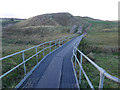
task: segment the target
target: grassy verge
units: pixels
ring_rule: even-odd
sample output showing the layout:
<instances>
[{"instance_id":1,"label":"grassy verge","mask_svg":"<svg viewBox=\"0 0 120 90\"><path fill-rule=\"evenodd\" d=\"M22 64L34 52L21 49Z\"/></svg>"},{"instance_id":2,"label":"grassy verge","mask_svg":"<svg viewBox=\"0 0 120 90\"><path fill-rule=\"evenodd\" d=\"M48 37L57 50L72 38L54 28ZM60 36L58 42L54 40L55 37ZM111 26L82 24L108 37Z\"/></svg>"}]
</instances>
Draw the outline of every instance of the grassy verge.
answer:
<instances>
[{"instance_id":1,"label":"grassy verge","mask_svg":"<svg viewBox=\"0 0 120 90\"><path fill-rule=\"evenodd\" d=\"M3 88L14 88L20 81L25 75L24 72L24 67L22 64L21 66L10 73L2 79L3 84ZM19 54L14 56L13 56L9 58L3 60L2 63L2 72L4 73L8 71L19 64L22 63L23 59L22 61L22 53ZM6 45L4 46L3 47L3 56L5 56L9 54L12 54L13 53L27 48L33 46L31 43L31 45L17 44L8 44L7 46L7 43L2 43ZM28 61L26 63L26 65L25 63L27 73L30 72L33 67L37 64L37 60L36 56L34 57ZM36 53L36 50L35 48L24 52L25 54L24 53L25 57L25 60L32 56L32 55ZM43 50L42 52L38 54L38 63L45 55L46 55L50 52L50 48L46 49L44 51L44 56L43 55ZM59 47L58 45L58 41L57 43L57 44L56 48L55 46L51 47L51 51L52 51ZM38 52L39 51L43 49L43 46L41 46L37 48ZM44 48L49 46L49 44L45 44L47 45L44 45ZM50 44L53 45L56 43L54 42L52 43ZM63 42L65 43L68 41ZM62 45L62 42L61 43ZM18 45L20 46L17 46Z\"/></svg>"},{"instance_id":2,"label":"grassy verge","mask_svg":"<svg viewBox=\"0 0 120 90\"><path fill-rule=\"evenodd\" d=\"M92 60L101 67L105 70L110 74L119 78L120 78L120 76L118 74L118 68L119 70L118 63L118 35L117 24L112 22L93 22L92 25L91 29L88 32L87 36L83 39L78 48L83 52ZM84 58L83 59L83 67L90 80L95 88L98 88L99 84L100 74L98 70L90 63ZM118 88L119 84L116 83L106 78L105 77L104 84L104 88ZM82 75L82 79L81 88L89 88L89 86L83 74ZM79 72L79 67L76 68L77 72Z\"/></svg>"}]
</instances>

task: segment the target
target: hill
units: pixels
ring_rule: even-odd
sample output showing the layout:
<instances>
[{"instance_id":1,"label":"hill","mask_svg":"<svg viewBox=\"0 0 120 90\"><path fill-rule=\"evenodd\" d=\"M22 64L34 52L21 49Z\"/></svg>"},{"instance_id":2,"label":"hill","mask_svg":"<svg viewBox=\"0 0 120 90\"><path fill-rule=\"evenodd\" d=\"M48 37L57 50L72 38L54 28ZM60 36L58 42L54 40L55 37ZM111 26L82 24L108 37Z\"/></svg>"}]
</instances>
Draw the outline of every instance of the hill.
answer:
<instances>
[{"instance_id":1,"label":"hill","mask_svg":"<svg viewBox=\"0 0 120 90\"><path fill-rule=\"evenodd\" d=\"M16 52L39 44L46 41L52 40L69 35L70 33L70 29L73 25L77 25L77 27L82 26L83 26L83 29L88 26L89 23L93 24L92 25L88 32L88 35L82 40L80 50L81 50L87 55L91 55L88 53L92 53L94 55L90 57L93 58L95 62L96 63L101 66L111 74L116 76L118 68L116 64L118 60L116 60L117 56L116 49L117 45L117 34L118 36L117 29L117 22L114 22L104 21L87 17L74 16L68 13L53 13L49 14L45 14L32 17L26 20L23 20L7 28L4 28L2 32L2 55L5 56ZM16 72L13 72L8 76L3 79L3 88L6 87L15 87L15 86L21 79L24 74L23 71L23 66L21 66L20 71L19 73L17 69ZM87 72L87 75L92 75L90 76L92 79L93 85L95 85L95 88L98 88L99 73L91 67L89 62L83 62L83 68L88 68L84 70ZM16 65L19 61L21 56L22 55L13 57L13 60L11 57L10 60L4 60L3 67L3 72L4 72ZM115 87L116 89L117 85L116 84L112 84L108 80L104 87ZM84 77L81 86L81 88L87 88L88 83L86 81ZM27 63L29 67L28 66L29 70L30 70L35 61L34 57L32 62L31 60L31 63ZM41 59L43 54L41 52L40 59ZM35 49L34 51L30 51L31 53L35 53ZM90 70L94 71L95 72L90 72ZM113 69L111 71L111 65ZM8 79L9 76L12 79ZM98 78L93 78L96 76ZM111 84L113 86L108 86ZM46 51L46 53L50 50ZM25 55L28 55L29 51L28 53ZM109 65L106 64L110 63L109 64Z\"/></svg>"},{"instance_id":2,"label":"hill","mask_svg":"<svg viewBox=\"0 0 120 90\"><path fill-rule=\"evenodd\" d=\"M84 19L89 22L90 21L98 21L98 22L103 20L98 19L96 19L89 17L81 17Z\"/></svg>"},{"instance_id":3,"label":"hill","mask_svg":"<svg viewBox=\"0 0 120 90\"><path fill-rule=\"evenodd\" d=\"M0 18L0 20L12 20L10 19L19 20L24 20L26 19L16 18Z\"/></svg>"},{"instance_id":4,"label":"hill","mask_svg":"<svg viewBox=\"0 0 120 90\"><path fill-rule=\"evenodd\" d=\"M22 20L12 25L7 28L3 28L2 35L3 45L6 46L11 45L11 48L14 44L17 48L19 44L20 45L36 45L43 42L51 40L68 35L70 34L70 30L73 25L77 25L77 27L82 26L83 26L83 29L87 27L89 23L88 23L87 19L85 19L82 17L78 16L74 16L69 13L52 13L50 14L46 14L40 15L26 19L27 20Z\"/></svg>"},{"instance_id":5,"label":"hill","mask_svg":"<svg viewBox=\"0 0 120 90\"><path fill-rule=\"evenodd\" d=\"M52 26L70 26L77 25L81 25L85 26L84 25L89 23L81 17L74 16L68 13L53 13L49 14L46 14L40 15L33 17L32 17L28 19L18 23L14 25L14 28L28 27L31 26L41 26L45 25Z\"/></svg>"},{"instance_id":6,"label":"hill","mask_svg":"<svg viewBox=\"0 0 120 90\"><path fill-rule=\"evenodd\" d=\"M3 28L3 33L2 31L3 38L3 42L8 43L16 44L20 43L27 44L38 44L45 41L55 39L57 37L66 35L70 34L70 29L73 25L77 25L77 27L82 26L85 28L88 24L88 22L81 17L77 16L74 16L69 13L53 13L49 14L46 14L40 15L26 19L27 20L22 20L6 28Z\"/></svg>"}]
</instances>

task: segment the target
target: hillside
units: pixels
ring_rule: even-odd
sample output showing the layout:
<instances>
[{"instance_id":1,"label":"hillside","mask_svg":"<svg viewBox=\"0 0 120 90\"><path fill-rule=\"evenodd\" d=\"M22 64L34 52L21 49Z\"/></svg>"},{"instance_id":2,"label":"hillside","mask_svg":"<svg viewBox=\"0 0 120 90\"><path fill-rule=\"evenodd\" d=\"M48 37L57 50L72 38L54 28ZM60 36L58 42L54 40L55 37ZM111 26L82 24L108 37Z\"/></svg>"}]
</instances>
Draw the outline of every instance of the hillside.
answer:
<instances>
[{"instance_id":1,"label":"hillside","mask_svg":"<svg viewBox=\"0 0 120 90\"><path fill-rule=\"evenodd\" d=\"M117 30L117 22L104 21L87 17L74 16L68 13L54 13L50 14L44 14L29 18L30 19L20 21L11 26L7 28L4 28L2 32L2 55L5 56L22 50L39 44L43 42L52 40L69 35L70 35L70 30L73 25L77 25L77 27L82 26L83 26L83 29L87 27L90 23L92 24L91 28L88 31L88 33L84 39L83 39L79 48L81 50L87 55L94 60L94 62L101 66L111 74L116 76L117 78L117 71L118 66L115 64L118 62L117 55L117 39L118 35ZM21 79L23 74L23 65L22 68L18 69L21 71L19 73L17 69L16 72L11 72L10 76L6 77L3 79L3 87L15 87L15 86ZM84 60L83 65L84 68L87 73L87 75L91 75L92 80L94 86L95 84L95 88L98 88L99 74L96 69L92 68L91 64ZM18 56L16 56L9 60L4 61L3 66L3 72L7 71L9 69L13 66L17 66L15 65L18 64L19 60L23 60ZM115 87L115 88L119 85L112 83L114 82L109 82L107 79L107 83L105 80L105 87ZM88 88L88 84L85 79L86 78L83 78L81 86L81 88ZM34 60L29 63L28 62L29 70L30 70L34 64L33 62L35 62L34 58L32 59ZM36 51L34 50L30 52L34 53ZM42 58L42 53L40 56L41 60ZM90 72L90 70L94 70L94 72ZM112 66L113 70L110 69ZM12 79L7 78L10 77ZM9 61L12 60L12 62ZM110 63L109 64L109 65L106 64ZM96 77L96 78L93 77L97 76ZM46 52L47 54L47 49Z\"/></svg>"},{"instance_id":2,"label":"hillside","mask_svg":"<svg viewBox=\"0 0 120 90\"><path fill-rule=\"evenodd\" d=\"M81 17L84 19L89 22L90 21L98 21L98 22L103 20L98 19L96 19L89 17Z\"/></svg>"},{"instance_id":3,"label":"hillside","mask_svg":"<svg viewBox=\"0 0 120 90\"><path fill-rule=\"evenodd\" d=\"M9 28L3 28L2 37L3 35L3 42L4 42L3 44L7 43L14 44L38 44L42 42L54 39L60 36L62 36L70 34L70 29L73 25L77 25L77 27L81 26L86 27L88 24L88 22L81 17L77 16L74 16L68 13L50 13L52 14L47 14L39 15L34 17L28 18L30 19L23 20L13 25L8 27Z\"/></svg>"},{"instance_id":4,"label":"hillside","mask_svg":"<svg viewBox=\"0 0 120 90\"><path fill-rule=\"evenodd\" d=\"M32 17L25 20L21 20L20 22L15 21L19 19L16 19L13 21L10 22L18 22L12 25L6 28L3 28L2 34L3 40L3 44L8 45L8 43L11 44L27 44L31 44L35 45L45 41L48 41L65 35L69 35L70 34L70 30L73 25L76 25L77 27L77 29L81 25L84 30L89 24L91 20L94 21L96 21L97 20L92 18L86 17L74 16L69 13L53 13L49 14L45 14Z\"/></svg>"},{"instance_id":5,"label":"hillside","mask_svg":"<svg viewBox=\"0 0 120 90\"><path fill-rule=\"evenodd\" d=\"M118 49L119 51L118 44L118 23L114 21L90 21L92 25L88 32L88 33L85 38L81 41L79 49L95 62L98 65L108 72L110 74L119 78L120 78L119 74L118 76L119 70L118 72L119 65L118 67L119 57L118 59L119 54ZM99 78L99 73L97 69L90 63L86 60L84 59L82 64L84 69L85 69L87 76L88 74L92 83L95 88L98 88L99 82L98 83L100 76ZM104 88L118 88L119 84L116 83L106 78L105 79L104 84ZM85 77L81 85L82 87L80 88L89 88L89 87L87 83Z\"/></svg>"},{"instance_id":6,"label":"hillside","mask_svg":"<svg viewBox=\"0 0 120 90\"><path fill-rule=\"evenodd\" d=\"M33 17L32 17L28 19L18 23L14 25L14 28L28 27L31 26L41 26L45 25L52 26L70 26L77 25L81 25L85 26L84 25L89 23L81 17L74 16L68 13L53 13L49 14L46 14L40 15Z\"/></svg>"}]
</instances>

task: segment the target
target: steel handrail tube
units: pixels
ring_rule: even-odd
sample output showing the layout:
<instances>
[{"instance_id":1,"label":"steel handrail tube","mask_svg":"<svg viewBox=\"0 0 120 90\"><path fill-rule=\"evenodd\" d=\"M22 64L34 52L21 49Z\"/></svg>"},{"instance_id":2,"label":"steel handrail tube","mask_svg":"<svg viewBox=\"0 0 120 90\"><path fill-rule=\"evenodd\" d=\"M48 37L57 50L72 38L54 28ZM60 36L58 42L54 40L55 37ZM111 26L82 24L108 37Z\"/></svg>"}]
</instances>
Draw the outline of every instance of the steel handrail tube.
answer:
<instances>
[{"instance_id":1,"label":"steel handrail tube","mask_svg":"<svg viewBox=\"0 0 120 90\"><path fill-rule=\"evenodd\" d=\"M8 55L4 57L0 58L0 62L2 60L10 57L21 53L29 50L40 46L46 43L41 43L43 44L40 44L36 46L34 46L30 48L17 52L10 55Z\"/></svg>"},{"instance_id":2,"label":"steel handrail tube","mask_svg":"<svg viewBox=\"0 0 120 90\"><path fill-rule=\"evenodd\" d=\"M2 78L17 68L23 64L25 63L23 62L19 64L13 68L2 75L1 74L0 79Z\"/></svg>"},{"instance_id":3,"label":"steel handrail tube","mask_svg":"<svg viewBox=\"0 0 120 90\"><path fill-rule=\"evenodd\" d=\"M104 74L107 78L116 82L120 84L120 79L116 77L109 74L110 73L105 72Z\"/></svg>"},{"instance_id":4,"label":"steel handrail tube","mask_svg":"<svg viewBox=\"0 0 120 90\"><path fill-rule=\"evenodd\" d=\"M44 51L45 49L53 47L55 45L56 46L57 45L56 41L58 40L59 42L60 40L65 38L66 40L66 37L67 37L71 36L69 35L64 37L62 37L62 38L54 40L40 44L27 49L25 49L21 51L14 53L10 55L8 55L4 57L0 58L0 61L2 61L2 60L13 56L18 54L22 53L23 60L22 63L19 64L5 73L4 74L0 76L0 80L1 79L8 74L20 66L24 64L24 68L25 74L26 76L26 72L25 63L31 59L32 58L36 56L43 51L43 55L44 55ZM32 55L32 56L25 60L24 57L25 50L26 51L27 51L31 49L35 49L34 48L36 49L36 54ZM53 42L55 41L55 43L52 45L45 48L44 47L45 44ZM43 49L38 52L37 49L40 45L41 47L43 44Z\"/></svg>"},{"instance_id":5,"label":"steel handrail tube","mask_svg":"<svg viewBox=\"0 0 120 90\"><path fill-rule=\"evenodd\" d=\"M20 51L6 56L7 56L0 58L0 62L2 60L10 57L22 53L24 51L24 52L31 49L36 48L36 47L42 46L43 44L46 44L50 42L56 41L55 40L49 41L49 42L41 43L42 44L37 45L27 49L25 49ZM69 35L64 37L68 37ZM56 39L56 40L59 40L59 39ZM62 37L63 38L63 37ZM60 39L61 39L61 38Z\"/></svg>"},{"instance_id":6,"label":"steel handrail tube","mask_svg":"<svg viewBox=\"0 0 120 90\"><path fill-rule=\"evenodd\" d=\"M118 83L120 83L120 79L109 74L102 68L100 67L96 64L90 59L85 55L78 49L75 47L78 51L80 53L93 65L101 72L105 72L103 74L108 78Z\"/></svg>"},{"instance_id":7,"label":"steel handrail tube","mask_svg":"<svg viewBox=\"0 0 120 90\"><path fill-rule=\"evenodd\" d=\"M101 71L101 67L100 67L91 60L78 49L75 47L75 49L85 57L89 62L93 65L100 71Z\"/></svg>"},{"instance_id":8,"label":"steel handrail tube","mask_svg":"<svg viewBox=\"0 0 120 90\"><path fill-rule=\"evenodd\" d=\"M75 53L76 50L84 57L95 67L99 70L100 74L99 88L103 88L104 76L111 80L116 82L120 84L120 79L111 75L104 70L104 69L100 67L90 59L77 48L81 40L86 34L82 34L81 37L82 37L79 41L79 38L77 39L73 46L73 56L75 56L75 64L77 59L77 61L80 67L83 72L84 73L85 73L82 67L82 66L79 61ZM88 81L89 84L89 77L87 81ZM87 77L86 75L85 77Z\"/></svg>"},{"instance_id":9,"label":"steel handrail tube","mask_svg":"<svg viewBox=\"0 0 120 90\"><path fill-rule=\"evenodd\" d=\"M2 75L1 74L0 79L8 74L14 70L18 67L20 66L29 60L33 57L40 53L41 51L42 53L42 50L40 51L28 58L29 59L23 60L25 61L21 63L16 66Z\"/></svg>"},{"instance_id":10,"label":"steel handrail tube","mask_svg":"<svg viewBox=\"0 0 120 90\"><path fill-rule=\"evenodd\" d=\"M79 66L81 69L85 77L88 82L88 83L93 90L94 88L88 77L82 67L82 66L79 61L75 53L72 54L76 57L75 58L77 61L79 65Z\"/></svg>"}]
</instances>

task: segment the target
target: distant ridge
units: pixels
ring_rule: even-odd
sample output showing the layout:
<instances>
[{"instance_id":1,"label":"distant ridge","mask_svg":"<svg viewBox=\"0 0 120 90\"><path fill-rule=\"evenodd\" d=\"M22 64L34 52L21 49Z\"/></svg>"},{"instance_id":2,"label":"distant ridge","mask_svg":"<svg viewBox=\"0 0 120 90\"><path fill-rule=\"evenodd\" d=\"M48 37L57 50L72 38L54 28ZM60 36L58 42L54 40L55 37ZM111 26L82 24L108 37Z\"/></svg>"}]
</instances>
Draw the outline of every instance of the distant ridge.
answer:
<instances>
[{"instance_id":1,"label":"distant ridge","mask_svg":"<svg viewBox=\"0 0 120 90\"><path fill-rule=\"evenodd\" d=\"M27 19L15 18L0 18L0 20L12 20L10 19L19 20L25 20Z\"/></svg>"},{"instance_id":2,"label":"distant ridge","mask_svg":"<svg viewBox=\"0 0 120 90\"><path fill-rule=\"evenodd\" d=\"M81 17L84 19L88 21L101 21L103 20L97 19L96 19L89 17L85 16L87 17Z\"/></svg>"},{"instance_id":3,"label":"distant ridge","mask_svg":"<svg viewBox=\"0 0 120 90\"><path fill-rule=\"evenodd\" d=\"M26 20L20 22L14 25L14 27L19 28L23 27L36 26L44 26L42 25L46 26L44 25L53 26L71 26L75 25L79 26L80 25L84 26L84 25L89 23L81 17L77 16L74 16L69 13L52 13L50 14L46 14L40 15L33 17L29 18Z\"/></svg>"}]
</instances>

